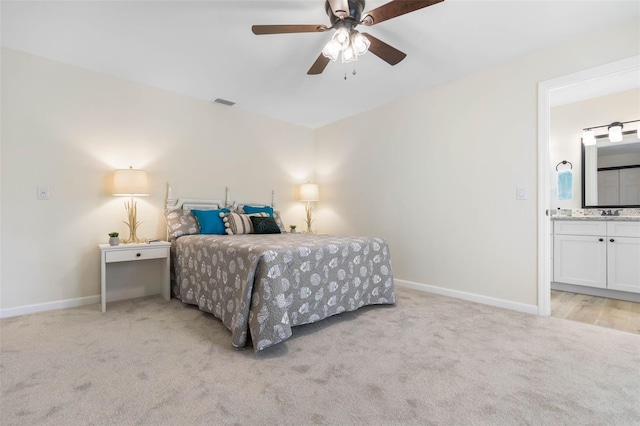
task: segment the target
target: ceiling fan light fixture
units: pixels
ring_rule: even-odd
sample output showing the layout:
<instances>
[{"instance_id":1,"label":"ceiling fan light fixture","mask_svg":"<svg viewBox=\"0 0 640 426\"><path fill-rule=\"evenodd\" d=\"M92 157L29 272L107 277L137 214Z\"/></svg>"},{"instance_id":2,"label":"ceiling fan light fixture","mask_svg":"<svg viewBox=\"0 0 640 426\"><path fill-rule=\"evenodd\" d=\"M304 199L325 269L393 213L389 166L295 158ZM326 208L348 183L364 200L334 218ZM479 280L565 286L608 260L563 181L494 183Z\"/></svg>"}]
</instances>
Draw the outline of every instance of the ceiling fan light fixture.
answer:
<instances>
[{"instance_id":1,"label":"ceiling fan light fixture","mask_svg":"<svg viewBox=\"0 0 640 426\"><path fill-rule=\"evenodd\" d=\"M371 42L363 35L356 30L348 30L345 28L339 28L322 50L322 55L333 61L336 61L340 55L343 63L348 63L357 60L357 57L367 52Z\"/></svg>"},{"instance_id":2,"label":"ceiling fan light fixture","mask_svg":"<svg viewBox=\"0 0 640 426\"><path fill-rule=\"evenodd\" d=\"M339 28L334 35L333 38L339 44L342 49L346 49L349 46L350 42L350 36L349 32L350 31L345 28Z\"/></svg>"},{"instance_id":3,"label":"ceiling fan light fixture","mask_svg":"<svg viewBox=\"0 0 640 426\"><path fill-rule=\"evenodd\" d=\"M333 61L337 61L341 49L340 45L337 41L332 38L324 47L322 51L322 55L328 58Z\"/></svg>"},{"instance_id":4,"label":"ceiling fan light fixture","mask_svg":"<svg viewBox=\"0 0 640 426\"><path fill-rule=\"evenodd\" d=\"M363 35L359 31L354 30L351 35L351 44L356 54L357 55L361 55L365 54L368 50L370 45L370 41Z\"/></svg>"},{"instance_id":5,"label":"ceiling fan light fixture","mask_svg":"<svg viewBox=\"0 0 640 426\"><path fill-rule=\"evenodd\" d=\"M342 50L342 63L347 63L358 60L357 59L357 55L354 50L352 46L348 46L346 49Z\"/></svg>"}]
</instances>

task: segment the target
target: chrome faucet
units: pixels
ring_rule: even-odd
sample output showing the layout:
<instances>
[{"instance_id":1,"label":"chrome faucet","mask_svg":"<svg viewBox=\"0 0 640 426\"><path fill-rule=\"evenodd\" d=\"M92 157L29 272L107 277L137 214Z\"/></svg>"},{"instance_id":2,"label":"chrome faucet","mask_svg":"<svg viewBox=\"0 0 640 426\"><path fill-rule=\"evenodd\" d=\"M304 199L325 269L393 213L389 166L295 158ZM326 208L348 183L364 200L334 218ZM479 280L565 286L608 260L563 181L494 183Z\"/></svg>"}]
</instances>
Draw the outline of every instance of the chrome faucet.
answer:
<instances>
[{"instance_id":1,"label":"chrome faucet","mask_svg":"<svg viewBox=\"0 0 640 426\"><path fill-rule=\"evenodd\" d=\"M619 216L620 210L613 210L615 211L609 210L602 210L601 215L602 216Z\"/></svg>"}]
</instances>

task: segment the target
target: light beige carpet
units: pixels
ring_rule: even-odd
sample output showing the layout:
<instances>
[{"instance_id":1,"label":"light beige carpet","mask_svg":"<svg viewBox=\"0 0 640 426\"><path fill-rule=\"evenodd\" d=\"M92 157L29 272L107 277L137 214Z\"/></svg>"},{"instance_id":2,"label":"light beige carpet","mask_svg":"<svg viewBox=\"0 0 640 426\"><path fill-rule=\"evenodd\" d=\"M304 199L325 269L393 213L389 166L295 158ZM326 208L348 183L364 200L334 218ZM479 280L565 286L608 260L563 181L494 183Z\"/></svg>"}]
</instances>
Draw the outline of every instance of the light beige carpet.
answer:
<instances>
[{"instance_id":1,"label":"light beige carpet","mask_svg":"<svg viewBox=\"0 0 640 426\"><path fill-rule=\"evenodd\" d=\"M399 287L397 306L366 308L312 325L295 328L293 338L263 353L254 354L252 350L237 351L230 346L230 334L216 319L178 301L153 297L109 304L107 313L101 314L97 305L0 320L1 425L75 425L304 424L578 425L636 425L640 423L640 336L565 320L522 314Z\"/></svg>"}]
</instances>

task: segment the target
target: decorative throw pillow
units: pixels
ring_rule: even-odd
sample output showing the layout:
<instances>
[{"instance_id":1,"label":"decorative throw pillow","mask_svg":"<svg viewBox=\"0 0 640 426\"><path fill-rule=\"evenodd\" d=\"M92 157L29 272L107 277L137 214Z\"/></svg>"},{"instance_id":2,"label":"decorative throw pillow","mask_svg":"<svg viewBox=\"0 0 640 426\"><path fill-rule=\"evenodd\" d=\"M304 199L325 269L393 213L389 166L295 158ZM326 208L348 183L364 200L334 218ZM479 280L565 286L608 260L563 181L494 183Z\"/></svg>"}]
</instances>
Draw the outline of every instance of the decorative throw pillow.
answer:
<instances>
[{"instance_id":1,"label":"decorative throw pillow","mask_svg":"<svg viewBox=\"0 0 640 426\"><path fill-rule=\"evenodd\" d=\"M252 223L250 217L253 216L269 217L268 213L258 213L250 215L230 212L226 213L220 213L220 216L223 220L226 231L227 234L231 235L248 234L253 232Z\"/></svg>"},{"instance_id":2,"label":"decorative throw pillow","mask_svg":"<svg viewBox=\"0 0 640 426\"><path fill-rule=\"evenodd\" d=\"M272 207L268 206L257 206L243 205L241 207L245 214L266 213L268 213L272 218L274 215L274 211Z\"/></svg>"},{"instance_id":3,"label":"decorative throw pillow","mask_svg":"<svg viewBox=\"0 0 640 426\"><path fill-rule=\"evenodd\" d=\"M221 209L219 210L192 210L192 212L196 218L200 226L199 234L210 234L225 235L225 228L223 220L220 216L220 213L228 213L229 209Z\"/></svg>"},{"instance_id":4,"label":"decorative throw pillow","mask_svg":"<svg viewBox=\"0 0 640 426\"><path fill-rule=\"evenodd\" d=\"M168 235L170 240L177 238L183 235L188 235L197 234L199 231L199 226L195 217L190 211L181 209L170 210L166 209L164 210L168 231Z\"/></svg>"},{"instance_id":5,"label":"decorative throw pillow","mask_svg":"<svg viewBox=\"0 0 640 426\"><path fill-rule=\"evenodd\" d=\"M280 229L277 224L273 217L267 217L251 216L250 219L252 223L255 234L274 234L281 233Z\"/></svg>"},{"instance_id":6,"label":"decorative throw pillow","mask_svg":"<svg viewBox=\"0 0 640 426\"><path fill-rule=\"evenodd\" d=\"M274 217L276 223L279 228L281 233L285 233L286 231L286 229L281 219L279 211L274 211L273 217Z\"/></svg>"}]
</instances>

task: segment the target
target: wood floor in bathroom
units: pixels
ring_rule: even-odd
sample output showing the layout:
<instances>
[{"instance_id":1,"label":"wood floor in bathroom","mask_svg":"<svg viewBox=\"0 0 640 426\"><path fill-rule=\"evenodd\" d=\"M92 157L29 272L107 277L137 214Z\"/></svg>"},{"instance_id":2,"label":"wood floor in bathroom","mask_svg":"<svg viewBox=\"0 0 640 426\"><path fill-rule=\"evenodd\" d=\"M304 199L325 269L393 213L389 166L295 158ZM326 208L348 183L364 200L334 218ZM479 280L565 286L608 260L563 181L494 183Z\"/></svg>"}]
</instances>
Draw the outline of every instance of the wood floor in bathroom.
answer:
<instances>
[{"instance_id":1,"label":"wood floor in bathroom","mask_svg":"<svg viewBox=\"0 0 640 426\"><path fill-rule=\"evenodd\" d=\"M640 303L619 300L587 295L555 290L551 290L551 311L553 317L566 319L619 330L636 334L640 334Z\"/></svg>"}]
</instances>

